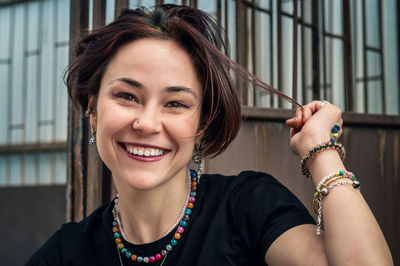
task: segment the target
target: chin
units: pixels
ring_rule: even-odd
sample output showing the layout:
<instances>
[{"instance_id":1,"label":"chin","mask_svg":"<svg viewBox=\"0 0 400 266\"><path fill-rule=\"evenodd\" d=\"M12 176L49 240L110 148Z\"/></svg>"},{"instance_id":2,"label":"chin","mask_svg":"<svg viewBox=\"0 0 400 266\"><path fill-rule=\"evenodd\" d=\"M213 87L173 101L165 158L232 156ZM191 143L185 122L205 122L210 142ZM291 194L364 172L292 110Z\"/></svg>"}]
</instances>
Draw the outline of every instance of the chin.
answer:
<instances>
[{"instance_id":1,"label":"chin","mask_svg":"<svg viewBox=\"0 0 400 266\"><path fill-rule=\"evenodd\" d=\"M153 174L138 173L136 174L130 174L129 176L125 176L122 181L121 184L126 185L133 189L143 191L152 189L164 183L166 181L159 178L162 176L152 173Z\"/></svg>"}]
</instances>

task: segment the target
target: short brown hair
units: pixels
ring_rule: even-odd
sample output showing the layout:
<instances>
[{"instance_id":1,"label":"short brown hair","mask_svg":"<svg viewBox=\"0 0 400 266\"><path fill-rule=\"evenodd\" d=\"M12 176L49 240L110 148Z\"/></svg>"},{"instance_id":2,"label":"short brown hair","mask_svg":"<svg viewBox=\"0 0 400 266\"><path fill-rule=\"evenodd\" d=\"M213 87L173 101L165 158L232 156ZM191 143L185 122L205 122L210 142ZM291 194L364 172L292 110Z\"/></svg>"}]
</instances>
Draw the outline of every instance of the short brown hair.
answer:
<instances>
[{"instance_id":1,"label":"short brown hair","mask_svg":"<svg viewBox=\"0 0 400 266\"><path fill-rule=\"evenodd\" d=\"M157 6L151 11L140 9L133 10L127 9L123 10L118 18L113 22L84 36L77 44L72 61L68 69L66 80L69 95L73 103L84 112L88 107L88 100L91 95L98 95L101 80L110 61L122 45L135 40L146 38L155 38L176 41L188 52L196 68L203 87L203 99L201 113L201 118L198 135L200 142L197 148L202 157L216 156L226 149L236 136L239 130L241 121L241 108L234 84L230 75L230 67L241 76L247 80L281 95L281 94L256 78L230 59L218 49L223 47L227 53L227 47L221 36L221 32L213 18L204 12L190 7L167 4Z\"/></svg>"}]
</instances>

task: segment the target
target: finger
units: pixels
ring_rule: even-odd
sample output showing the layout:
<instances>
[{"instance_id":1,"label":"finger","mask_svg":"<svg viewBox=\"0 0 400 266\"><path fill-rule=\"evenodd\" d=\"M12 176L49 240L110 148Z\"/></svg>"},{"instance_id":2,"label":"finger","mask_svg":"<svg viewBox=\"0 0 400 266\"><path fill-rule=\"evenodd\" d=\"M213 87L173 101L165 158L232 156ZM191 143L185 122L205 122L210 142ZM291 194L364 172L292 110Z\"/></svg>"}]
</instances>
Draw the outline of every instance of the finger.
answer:
<instances>
[{"instance_id":1,"label":"finger","mask_svg":"<svg viewBox=\"0 0 400 266\"><path fill-rule=\"evenodd\" d=\"M286 122L285 122L288 127L294 127L295 117L292 118L288 119L287 118Z\"/></svg>"},{"instance_id":2,"label":"finger","mask_svg":"<svg viewBox=\"0 0 400 266\"><path fill-rule=\"evenodd\" d=\"M310 107L306 106L304 106L303 109L303 123L306 123L311 117L313 112L311 111Z\"/></svg>"},{"instance_id":3,"label":"finger","mask_svg":"<svg viewBox=\"0 0 400 266\"><path fill-rule=\"evenodd\" d=\"M298 128L299 128L303 126L303 121L302 123L303 117L303 110L299 108L298 108L296 112L295 127Z\"/></svg>"},{"instance_id":4,"label":"finger","mask_svg":"<svg viewBox=\"0 0 400 266\"><path fill-rule=\"evenodd\" d=\"M312 114L316 112L328 104L329 104L329 103L325 101L326 102L322 101L313 101L307 104L308 105L303 106L303 109L307 107L308 108L311 110Z\"/></svg>"}]
</instances>

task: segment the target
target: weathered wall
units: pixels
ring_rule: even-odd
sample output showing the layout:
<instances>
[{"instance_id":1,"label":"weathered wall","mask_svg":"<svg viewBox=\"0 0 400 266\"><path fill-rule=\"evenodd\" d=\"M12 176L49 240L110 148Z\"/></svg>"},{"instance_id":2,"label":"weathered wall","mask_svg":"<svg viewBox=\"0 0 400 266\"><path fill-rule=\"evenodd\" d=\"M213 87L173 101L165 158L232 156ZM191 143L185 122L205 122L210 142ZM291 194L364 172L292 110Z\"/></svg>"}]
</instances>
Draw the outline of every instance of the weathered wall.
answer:
<instances>
[{"instance_id":1,"label":"weathered wall","mask_svg":"<svg viewBox=\"0 0 400 266\"><path fill-rule=\"evenodd\" d=\"M344 132L340 140L345 146L347 150L347 156L345 163L347 169L353 171L361 183L361 190L378 221L390 246L395 262L400 263L400 193L400 128L377 128L369 126L349 125L344 124ZM291 151L289 145L289 131L282 121L269 121L261 120L244 120L238 137L228 150L213 160L206 162L206 171L210 173L216 173L233 174L248 169L268 172L273 175L295 193L310 211L314 188L311 182L303 177L299 170L299 159Z\"/></svg>"},{"instance_id":2,"label":"weathered wall","mask_svg":"<svg viewBox=\"0 0 400 266\"><path fill-rule=\"evenodd\" d=\"M37 187L28 187L0 188L0 211L1 215L0 224L0 265L6 266L17 265L23 265L40 246L65 222L66 202L66 197L65 186L39 186Z\"/></svg>"}]
</instances>

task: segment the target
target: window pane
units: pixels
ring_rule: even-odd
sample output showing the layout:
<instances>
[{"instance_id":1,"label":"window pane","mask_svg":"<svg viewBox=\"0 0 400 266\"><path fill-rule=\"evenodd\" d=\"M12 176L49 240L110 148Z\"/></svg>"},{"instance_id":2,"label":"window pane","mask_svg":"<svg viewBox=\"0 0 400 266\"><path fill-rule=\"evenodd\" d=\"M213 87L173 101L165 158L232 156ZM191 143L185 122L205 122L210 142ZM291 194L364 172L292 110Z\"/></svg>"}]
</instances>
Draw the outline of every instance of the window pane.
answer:
<instances>
[{"instance_id":1,"label":"window pane","mask_svg":"<svg viewBox=\"0 0 400 266\"><path fill-rule=\"evenodd\" d=\"M3 186L7 184L7 173L6 169L7 161L7 156L1 155L0 156L0 186Z\"/></svg>"},{"instance_id":2,"label":"window pane","mask_svg":"<svg viewBox=\"0 0 400 266\"><path fill-rule=\"evenodd\" d=\"M56 158L55 161L56 174L55 179L55 183L60 184L65 184L66 182L66 178L67 174L66 171L67 170L66 166L67 156L66 152L62 151L64 152L59 152L55 153Z\"/></svg>"},{"instance_id":3,"label":"window pane","mask_svg":"<svg viewBox=\"0 0 400 266\"><path fill-rule=\"evenodd\" d=\"M379 24L379 4L378 0L366 0L365 3L365 8L366 12L365 16L366 16L364 21L366 22L366 39L367 45L375 47L380 48L380 40L379 31L380 33Z\"/></svg>"},{"instance_id":4,"label":"window pane","mask_svg":"<svg viewBox=\"0 0 400 266\"><path fill-rule=\"evenodd\" d=\"M216 13L216 0L199 0L197 1L198 5L198 8L208 13L216 18L217 14Z\"/></svg>"},{"instance_id":5,"label":"window pane","mask_svg":"<svg viewBox=\"0 0 400 266\"><path fill-rule=\"evenodd\" d=\"M326 74L327 82L326 87L327 91L327 95L326 99L333 102L336 105L343 109L345 108L345 103L344 80L344 72L343 49L343 41L335 39L330 38L326 38Z\"/></svg>"},{"instance_id":6,"label":"window pane","mask_svg":"<svg viewBox=\"0 0 400 266\"><path fill-rule=\"evenodd\" d=\"M293 0L282 0L281 3L282 3L281 6L282 11L293 15L294 9Z\"/></svg>"},{"instance_id":7,"label":"window pane","mask_svg":"<svg viewBox=\"0 0 400 266\"><path fill-rule=\"evenodd\" d=\"M368 112L374 114L382 114L383 110L382 101L382 82L380 81L371 81L369 82L368 83Z\"/></svg>"},{"instance_id":8,"label":"window pane","mask_svg":"<svg viewBox=\"0 0 400 266\"><path fill-rule=\"evenodd\" d=\"M384 21L383 23L385 40L384 41L384 62L385 76L386 108L386 114L399 115L400 111L399 80L399 61L398 40L397 17L398 15L396 11L397 7L395 1L383 1L383 17Z\"/></svg>"},{"instance_id":9,"label":"window pane","mask_svg":"<svg viewBox=\"0 0 400 266\"><path fill-rule=\"evenodd\" d=\"M325 31L326 31L333 34L342 35L343 33L343 13L342 0L324 0L324 5L325 11L324 9L325 21Z\"/></svg>"},{"instance_id":10,"label":"window pane","mask_svg":"<svg viewBox=\"0 0 400 266\"><path fill-rule=\"evenodd\" d=\"M35 185L36 183L37 164L37 154L29 154L25 156L25 167L26 171L25 178L25 185Z\"/></svg>"},{"instance_id":11,"label":"window pane","mask_svg":"<svg viewBox=\"0 0 400 266\"><path fill-rule=\"evenodd\" d=\"M304 18L305 22L310 23L312 22L312 0L304 0L303 2L302 0L304 7ZM299 8L300 10L300 6L299 4Z\"/></svg>"},{"instance_id":12,"label":"window pane","mask_svg":"<svg viewBox=\"0 0 400 266\"><path fill-rule=\"evenodd\" d=\"M52 153L48 152L44 153L39 154L39 165L40 163L39 170L39 180L40 184L51 184L54 177L55 176L52 175L56 173L52 171L53 160L52 159Z\"/></svg>"},{"instance_id":13,"label":"window pane","mask_svg":"<svg viewBox=\"0 0 400 266\"><path fill-rule=\"evenodd\" d=\"M21 184L22 174L21 167L22 169L21 160L21 155L11 155L10 158L10 185L19 185Z\"/></svg>"},{"instance_id":14,"label":"window pane","mask_svg":"<svg viewBox=\"0 0 400 266\"><path fill-rule=\"evenodd\" d=\"M55 141L66 142L67 136L67 93L62 77L68 63L69 49L69 18L70 2L66 0L55 0L51 1L26 1L0 7L0 34L1 38L0 47L0 126L0 145L20 145L23 151L25 144L37 143L40 141L50 143ZM39 153L19 153L1 157L0 168L0 185L12 185L37 184L37 170L49 168L53 171L46 173L42 172L44 183L54 182L56 178L55 169L55 155L51 156L46 160L45 156L38 157ZM62 170L57 178L66 181L61 176L66 170ZM54 118L58 118L55 124Z\"/></svg>"},{"instance_id":15,"label":"window pane","mask_svg":"<svg viewBox=\"0 0 400 266\"><path fill-rule=\"evenodd\" d=\"M291 97L292 95L292 89L293 67L293 19L284 17L282 19L282 43L281 52L282 54L281 59L282 59L280 72L281 71L282 78L281 80L282 82L280 90L281 90L287 95ZM291 108L291 104L286 101L283 101L283 108Z\"/></svg>"},{"instance_id":16,"label":"window pane","mask_svg":"<svg viewBox=\"0 0 400 266\"><path fill-rule=\"evenodd\" d=\"M259 7L269 10L270 10L271 0L255 0L255 4Z\"/></svg>"},{"instance_id":17,"label":"window pane","mask_svg":"<svg viewBox=\"0 0 400 266\"><path fill-rule=\"evenodd\" d=\"M255 30L256 34L255 38L256 48L256 55L254 59L256 67L256 75L262 80L270 84L272 80L271 73L271 47L272 35L270 29L270 15L264 12L256 11L255 16ZM256 98L256 106L270 107L270 99L271 95L263 89L257 89Z\"/></svg>"},{"instance_id":18,"label":"window pane","mask_svg":"<svg viewBox=\"0 0 400 266\"><path fill-rule=\"evenodd\" d=\"M374 77L381 76L382 73L380 72L382 71L381 64L381 56L379 53L367 51L367 65L368 77Z\"/></svg>"},{"instance_id":19,"label":"window pane","mask_svg":"<svg viewBox=\"0 0 400 266\"><path fill-rule=\"evenodd\" d=\"M115 12L115 0L106 0L106 24L108 24L114 20Z\"/></svg>"}]
</instances>

